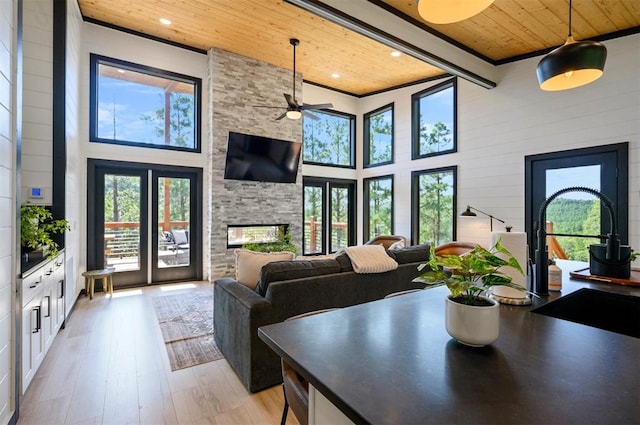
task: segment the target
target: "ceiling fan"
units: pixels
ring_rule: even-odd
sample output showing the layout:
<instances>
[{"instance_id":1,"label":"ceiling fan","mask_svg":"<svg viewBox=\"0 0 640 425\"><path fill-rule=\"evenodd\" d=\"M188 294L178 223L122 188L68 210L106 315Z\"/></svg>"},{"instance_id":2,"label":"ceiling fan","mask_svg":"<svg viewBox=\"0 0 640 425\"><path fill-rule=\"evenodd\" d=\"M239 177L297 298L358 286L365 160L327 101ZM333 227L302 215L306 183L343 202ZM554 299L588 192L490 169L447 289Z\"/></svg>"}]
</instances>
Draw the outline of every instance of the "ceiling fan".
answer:
<instances>
[{"instance_id":1,"label":"ceiling fan","mask_svg":"<svg viewBox=\"0 0 640 425\"><path fill-rule=\"evenodd\" d=\"M286 111L276 118L276 120L280 120L286 117L290 119L300 119L302 115L315 120L320 119L308 111L330 108L334 107L331 103L317 104L299 104L295 96L295 86L296 64L296 46L298 46L300 42L298 39L292 38L289 43L293 46L293 95L285 93L283 94L287 103ZM275 108L285 108L283 107L260 106L258 107Z\"/></svg>"}]
</instances>

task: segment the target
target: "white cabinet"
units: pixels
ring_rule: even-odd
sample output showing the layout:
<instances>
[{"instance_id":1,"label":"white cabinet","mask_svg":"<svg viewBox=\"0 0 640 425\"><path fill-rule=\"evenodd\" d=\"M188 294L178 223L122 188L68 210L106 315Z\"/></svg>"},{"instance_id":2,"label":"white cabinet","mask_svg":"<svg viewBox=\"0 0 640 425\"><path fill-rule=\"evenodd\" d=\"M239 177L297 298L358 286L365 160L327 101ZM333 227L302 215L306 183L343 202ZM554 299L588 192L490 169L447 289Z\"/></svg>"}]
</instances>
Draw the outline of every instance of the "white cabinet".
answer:
<instances>
[{"instance_id":1,"label":"white cabinet","mask_svg":"<svg viewBox=\"0 0 640 425\"><path fill-rule=\"evenodd\" d=\"M56 259L46 261L23 274L21 295L22 299L21 364L21 390L23 395L25 392L64 321L65 314L64 295L64 253L60 253Z\"/></svg>"}]
</instances>

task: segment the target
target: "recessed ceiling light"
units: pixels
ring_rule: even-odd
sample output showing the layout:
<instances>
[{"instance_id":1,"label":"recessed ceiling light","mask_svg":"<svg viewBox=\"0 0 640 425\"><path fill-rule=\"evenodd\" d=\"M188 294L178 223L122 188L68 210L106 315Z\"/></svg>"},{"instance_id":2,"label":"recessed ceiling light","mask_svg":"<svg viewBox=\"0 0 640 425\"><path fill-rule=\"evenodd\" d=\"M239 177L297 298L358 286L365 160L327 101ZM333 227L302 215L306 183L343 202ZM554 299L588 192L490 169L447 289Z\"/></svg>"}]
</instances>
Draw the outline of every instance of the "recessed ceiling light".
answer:
<instances>
[{"instance_id":1,"label":"recessed ceiling light","mask_svg":"<svg viewBox=\"0 0 640 425\"><path fill-rule=\"evenodd\" d=\"M121 69L118 69L117 72L120 73L125 73L125 70Z\"/></svg>"},{"instance_id":2,"label":"recessed ceiling light","mask_svg":"<svg viewBox=\"0 0 640 425\"><path fill-rule=\"evenodd\" d=\"M391 54L392 57L397 57L401 56L402 53L398 51L392 51Z\"/></svg>"},{"instance_id":3,"label":"recessed ceiling light","mask_svg":"<svg viewBox=\"0 0 640 425\"><path fill-rule=\"evenodd\" d=\"M169 19L165 18L160 18L159 21L164 25L171 25L172 22Z\"/></svg>"},{"instance_id":4,"label":"recessed ceiling light","mask_svg":"<svg viewBox=\"0 0 640 425\"><path fill-rule=\"evenodd\" d=\"M340 78L340 74L336 73L333 73L331 74L332 78Z\"/></svg>"}]
</instances>

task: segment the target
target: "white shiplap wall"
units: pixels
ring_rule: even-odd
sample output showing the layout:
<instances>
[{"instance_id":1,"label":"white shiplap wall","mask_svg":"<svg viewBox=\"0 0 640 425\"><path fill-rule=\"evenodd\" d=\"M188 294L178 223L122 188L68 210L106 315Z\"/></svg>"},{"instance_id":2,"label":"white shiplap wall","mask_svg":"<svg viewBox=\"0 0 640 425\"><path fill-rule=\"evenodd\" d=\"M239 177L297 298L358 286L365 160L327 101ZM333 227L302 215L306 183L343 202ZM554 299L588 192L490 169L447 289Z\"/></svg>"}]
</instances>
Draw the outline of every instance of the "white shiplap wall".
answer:
<instances>
[{"instance_id":1,"label":"white shiplap wall","mask_svg":"<svg viewBox=\"0 0 640 425\"><path fill-rule=\"evenodd\" d=\"M15 254L16 250L15 215L16 153L15 128L16 107L15 46L17 31L16 22L17 0L2 0L0 4L0 240L4 242L0 244L0 424L7 424L14 411L14 370L15 336L11 333L14 326L13 302L15 291Z\"/></svg>"},{"instance_id":2,"label":"white shiplap wall","mask_svg":"<svg viewBox=\"0 0 640 425\"><path fill-rule=\"evenodd\" d=\"M629 142L629 238L631 247L640 250L640 72L640 34L606 41L608 56L604 77L594 83L574 90L552 93L540 91L534 70L540 57L501 66L502 79L496 88L488 90L458 79L458 153L412 161L410 152L411 128L411 95L437 82L422 84L356 100L353 109L338 109L358 114L357 138L358 178L389 174L395 174L395 233L411 236L410 187L410 171L458 165L458 209L470 204L505 220L517 231L524 231L524 157L528 155L624 142ZM362 114L392 102L395 110L395 164L362 170ZM458 219L458 239L489 244L489 220L472 220ZM343 96L321 88L305 85L304 98L305 103L330 102ZM359 241L362 216L362 188L360 183L358 205ZM314 168L312 173L319 175L323 171Z\"/></svg>"},{"instance_id":3,"label":"white shiplap wall","mask_svg":"<svg viewBox=\"0 0 640 425\"><path fill-rule=\"evenodd\" d=\"M66 314L68 315L82 287L81 282L76 286L76 278L82 271L78 260L80 251L80 239L79 224L82 220L81 215L83 200L81 183L84 173L84 163L81 158L81 150L79 106L81 96L79 78L81 68L80 61L82 26L82 17L77 2L73 0L67 0L66 55L66 71L65 102L66 122L65 127L66 137L66 176L65 217L70 223L71 231L65 233L66 279L65 278Z\"/></svg>"},{"instance_id":4,"label":"white shiplap wall","mask_svg":"<svg viewBox=\"0 0 640 425\"><path fill-rule=\"evenodd\" d=\"M23 2L23 136L22 163L22 199L31 203L52 205L52 182L53 160L52 131L52 104L53 82L52 76L53 48L53 2L49 0L29 0ZM30 187L38 187L42 189L44 195L44 199L31 199L27 196L30 192Z\"/></svg>"}]
</instances>

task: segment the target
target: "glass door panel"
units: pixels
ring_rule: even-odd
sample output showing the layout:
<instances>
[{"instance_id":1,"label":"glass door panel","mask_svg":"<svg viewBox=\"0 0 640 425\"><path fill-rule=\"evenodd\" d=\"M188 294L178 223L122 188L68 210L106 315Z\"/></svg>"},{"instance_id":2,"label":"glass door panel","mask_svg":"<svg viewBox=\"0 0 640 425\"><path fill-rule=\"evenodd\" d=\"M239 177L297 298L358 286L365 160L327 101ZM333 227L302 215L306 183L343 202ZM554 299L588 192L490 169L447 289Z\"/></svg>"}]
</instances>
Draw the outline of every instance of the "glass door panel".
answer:
<instances>
[{"instance_id":1,"label":"glass door panel","mask_svg":"<svg viewBox=\"0 0 640 425\"><path fill-rule=\"evenodd\" d=\"M341 187L331 186L331 229L330 252L335 252L349 245L350 227L349 229L350 205L350 191L348 187Z\"/></svg>"},{"instance_id":2,"label":"glass door panel","mask_svg":"<svg viewBox=\"0 0 640 425\"><path fill-rule=\"evenodd\" d=\"M198 249L201 238L200 226L195 225L199 220L201 204L197 195L198 179L198 174L184 171L152 170L152 194L151 205L153 221L152 226L154 230L152 237L151 282L160 282L194 279L201 269L201 250Z\"/></svg>"},{"instance_id":3,"label":"glass door panel","mask_svg":"<svg viewBox=\"0 0 640 425\"><path fill-rule=\"evenodd\" d=\"M325 209L324 196L324 186L306 185L304 189L304 255L315 254L320 254L324 252L323 234L324 224L324 218L323 213Z\"/></svg>"},{"instance_id":4,"label":"glass door panel","mask_svg":"<svg viewBox=\"0 0 640 425\"><path fill-rule=\"evenodd\" d=\"M189 242L190 226L190 180L186 178L159 177L158 182L158 233L159 237L157 247L158 259L157 268L178 267L185 267L190 265L190 246Z\"/></svg>"},{"instance_id":5,"label":"glass door panel","mask_svg":"<svg viewBox=\"0 0 640 425\"><path fill-rule=\"evenodd\" d=\"M546 212L546 232L583 235L598 235L601 231L600 227L601 219L600 199L588 193L577 192L568 192L554 199L549 205ZM587 187L601 192L601 165L597 165L550 169L546 169L546 194L547 198L563 188L570 187ZM591 244L599 242L597 240L572 236L547 236L547 243L550 257L579 261L589 261L588 249Z\"/></svg>"},{"instance_id":6,"label":"glass door panel","mask_svg":"<svg viewBox=\"0 0 640 425\"><path fill-rule=\"evenodd\" d=\"M137 271L141 270L140 251L141 242L140 238L141 218L141 176L111 174L104 174L104 225L105 267L115 268L115 272Z\"/></svg>"}]
</instances>

